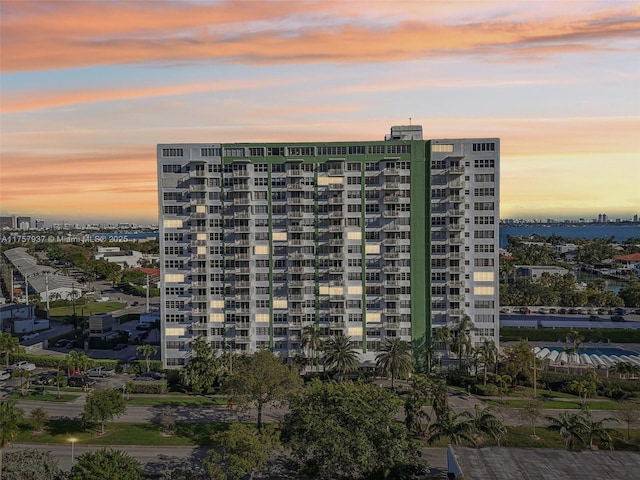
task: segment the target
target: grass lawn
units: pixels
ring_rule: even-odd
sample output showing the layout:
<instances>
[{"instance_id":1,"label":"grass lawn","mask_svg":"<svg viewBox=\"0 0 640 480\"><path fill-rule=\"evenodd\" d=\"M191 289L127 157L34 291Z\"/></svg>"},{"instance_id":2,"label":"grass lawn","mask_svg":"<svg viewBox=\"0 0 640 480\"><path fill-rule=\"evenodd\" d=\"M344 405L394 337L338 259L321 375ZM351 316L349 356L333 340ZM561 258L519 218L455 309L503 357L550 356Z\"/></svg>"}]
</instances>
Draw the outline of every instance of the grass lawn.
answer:
<instances>
[{"instance_id":1,"label":"grass lawn","mask_svg":"<svg viewBox=\"0 0 640 480\"><path fill-rule=\"evenodd\" d=\"M541 400L541 407L544 409L579 409L583 407L578 399L574 400ZM619 410L623 408L623 404L617 401L596 399L594 400L587 400L587 406L593 410ZM520 400L506 397L504 403L498 400L486 400L486 403L498 407L521 408L532 401L529 399L524 399ZM640 411L640 404L636 404L636 409ZM572 399L577 397L568 397Z\"/></svg>"},{"instance_id":2,"label":"grass lawn","mask_svg":"<svg viewBox=\"0 0 640 480\"><path fill-rule=\"evenodd\" d=\"M77 315L82 315L86 316L94 314L107 313L124 308L126 304L121 302L91 302L83 305L76 305L75 310ZM73 315L73 306L66 306L64 307L59 307L51 308L50 313L50 317L65 317Z\"/></svg>"},{"instance_id":3,"label":"grass lawn","mask_svg":"<svg viewBox=\"0 0 640 480\"><path fill-rule=\"evenodd\" d=\"M564 449L565 445L564 441L559 433L543 427L536 427L536 436L539 438L532 438L533 432L532 427L526 426L518 426L516 427L507 427L507 432L506 437L501 440L500 445L502 446L524 448L541 448ZM640 429L635 429L631 430L630 440L626 438L627 433L626 429L615 429L612 436L614 450L627 451L640 451ZM445 447L450 443L448 439L443 439L428 446ZM483 443L483 446L494 446L496 443L488 440Z\"/></svg>"},{"instance_id":4,"label":"grass lawn","mask_svg":"<svg viewBox=\"0 0 640 480\"><path fill-rule=\"evenodd\" d=\"M164 397L133 397L129 400L127 400L127 404L131 405L146 406L163 406L167 405L172 406L214 406L227 405L227 399L219 397L208 398L188 397L187 396L170 398Z\"/></svg>"},{"instance_id":5,"label":"grass lawn","mask_svg":"<svg viewBox=\"0 0 640 480\"><path fill-rule=\"evenodd\" d=\"M47 394L44 395L31 392L27 395L23 396L18 392L15 391L7 395L7 399L17 399L37 401L53 402L57 402L62 403L71 401L77 399L79 395L74 395L64 394L61 388L61 394L59 399L56 392L47 390Z\"/></svg>"},{"instance_id":6,"label":"grass lawn","mask_svg":"<svg viewBox=\"0 0 640 480\"><path fill-rule=\"evenodd\" d=\"M137 424L123 423L107 423L105 427L106 435L100 435L100 425L85 428L81 421L65 420L51 420L46 431L41 434L34 433L31 427L25 424L23 429L16 439L15 442L40 443L68 443L70 437L78 438L77 444L106 445L138 445L161 446L193 446L210 444L210 437L214 432L225 428L226 424L216 423L179 423L175 425L174 434L169 436L163 434L159 425L152 423Z\"/></svg>"}]
</instances>

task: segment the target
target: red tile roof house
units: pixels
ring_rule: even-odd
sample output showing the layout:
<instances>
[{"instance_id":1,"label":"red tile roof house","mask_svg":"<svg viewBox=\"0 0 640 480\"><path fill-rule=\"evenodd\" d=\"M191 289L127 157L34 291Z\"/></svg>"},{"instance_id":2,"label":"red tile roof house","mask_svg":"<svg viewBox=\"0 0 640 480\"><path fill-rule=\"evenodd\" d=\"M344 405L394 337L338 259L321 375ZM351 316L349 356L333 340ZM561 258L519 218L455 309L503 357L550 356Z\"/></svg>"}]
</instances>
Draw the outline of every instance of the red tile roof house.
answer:
<instances>
[{"instance_id":1,"label":"red tile roof house","mask_svg":"<svg viewBox=\"0 0 640 480\"><path fill-rule=\"evenodd\" d=\"M619 270L630 270L640 276L640 253L635 253L633 254L624 255L620 256L616 256L613 258L614 262Z\"/></svg>"}]
</instances>

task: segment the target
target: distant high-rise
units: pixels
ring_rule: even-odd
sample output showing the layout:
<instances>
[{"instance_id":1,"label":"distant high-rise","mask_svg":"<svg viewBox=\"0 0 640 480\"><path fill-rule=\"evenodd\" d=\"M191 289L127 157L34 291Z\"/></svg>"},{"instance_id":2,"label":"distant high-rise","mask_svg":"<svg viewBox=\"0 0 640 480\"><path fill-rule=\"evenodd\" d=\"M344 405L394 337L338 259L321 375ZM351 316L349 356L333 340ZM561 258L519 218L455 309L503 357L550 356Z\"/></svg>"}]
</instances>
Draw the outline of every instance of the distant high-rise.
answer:
<instances>
[{"instance_id":1,"label":"distant high-rise","mask_svg":"<svg viewBox=\"0 0 640 480\"><path fill-rule=\"evenodd\" d=\"M166 367L178 367L190 360L190 341L200 334L216 349L249 352L267 348L288 359L300 354L303 327L314 324L324 339L340 334L350 335L360 350L362 363L372 365L381 340L389 337L430 343L433 327L456 324L467 314L474 323L473 342L479 345L485 337L498 342L499 142L498 138L423 140L421 126L393 127L385 141L351 142L163 144L157 147L160 220L162 358Z\"/></svg>"}]
</instances>

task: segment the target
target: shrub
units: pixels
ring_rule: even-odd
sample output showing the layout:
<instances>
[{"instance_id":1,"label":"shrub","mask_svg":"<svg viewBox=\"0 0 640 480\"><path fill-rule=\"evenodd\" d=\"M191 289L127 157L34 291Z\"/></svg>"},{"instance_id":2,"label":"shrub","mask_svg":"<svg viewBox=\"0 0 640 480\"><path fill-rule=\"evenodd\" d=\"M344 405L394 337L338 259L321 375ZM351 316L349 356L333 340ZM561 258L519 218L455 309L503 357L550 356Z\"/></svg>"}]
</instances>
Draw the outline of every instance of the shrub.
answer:
<instances>
[{"instance_id":1,"label":"shrub","mask_svg":"<svg viewBox=\"0 0 640 480\"><path fill-rule=\"evenodd\" d=\"M130 393L155 394L160 394L167 393L168 389L166 380L163 379L158 381L148 382L143 382L131 381Z\"/></svg>"},{"instance_id":2,"label":"shrub","mask_svg":"<svg viewBox=\"0 0 640 480\"><path fill-rule=\"evenodd\" d=\"M477 383L473 388L473 392L478 395L485 396L499 396L499 389L495 384L489 383L485 386L481 383Z\"/></svg>"}]
</instances>

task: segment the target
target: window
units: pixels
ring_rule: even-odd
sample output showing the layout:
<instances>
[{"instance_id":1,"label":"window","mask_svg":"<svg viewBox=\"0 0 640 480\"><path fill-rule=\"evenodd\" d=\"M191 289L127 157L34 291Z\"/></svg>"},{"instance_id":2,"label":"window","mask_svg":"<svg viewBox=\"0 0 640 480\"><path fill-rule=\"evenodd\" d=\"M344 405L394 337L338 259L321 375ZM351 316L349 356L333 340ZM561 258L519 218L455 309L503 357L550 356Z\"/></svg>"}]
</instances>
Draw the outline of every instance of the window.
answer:
<instances>
[{"instance_id":1,"label":"window","mask_svg":"<svg viewBox=\"0 0 640 480\"><path fill-rule=\"evenodd\" d=\"M481 183L486 182L494 182L495 180L495 174L475 174L474 177L475 182Z\"/></svg>"},{"instance_id":2,"label":"window","mask_svg":"<svg viewBox=\"0 0 640 480\"><path fill-rule=\"evenodd\" d=\"M181 171L181 165L172 164L170 165L162 165L163 173L180 173Z\"/></svg>"},{"instance_id":3,"label":"window","mask_svg":"<svg viewBox=\"0 0 640 480\"><path fill-rule=\"evenodd\" d=\"M235 147L233 148L225 148L224 151L224 155L228 157L244 157L245 155L245 149L241 147Z\"/></svg>"},{"instance_id":4,"label":"window","mask_svg":"<svg viewBox=\"0 0 640 480\"><path fill-rule=\"evenodd\" d=\"M474 266L479 267L493 267L494 265L494 259L492 258L475 258L474 261Z\"/></svg>"},{"instance_id":5,"label":"window","mask_svg":"<svg viewBox=\"0 0 640 480\"><path fill-rule=\"evenodd\" d=\"M482 224L490 225L494 224L495 220L493 216L478 216L474 217L474 224L477 225L484 225Z\"/></svg>"},{"instance_id":6,"label":"window","mask_svg":"<svg viewBox=\"0 0 640 480\"><path fill-rule=\"evenodd\" d=\"M474 160L474 167L477 168L494 168L495 166L495 160L493 159L478 159Z\"/></svg>"},{"instance_id":7,"label":"window","mask_svg":"<svg viewBox=\"0 0 640 480\"><path fill-rule=\"evenodd\" d=\"M301 146L291 146L287 148L287 156L314 156L314 147L308 146L305 147Z\"/></svg>"},{"instance_id":8,"label":"window","mask_svg":"<svg viewBox=\"0 0 640 480\"><path fill-rule=\"evenodd\" d=\"M352 155L360 155L365 154L365 146L349 146L349 154Z\"/></svg>"},{"instance_id":9,"label":"window","mask_svg":"<svg viewBox=\"0 0 640 480\"><path fill-rule=\"evenodd\" d=\"M388 145L387 149L387 153L392 154L411 153L411 145Z\"/></svg>"},{"instance_id":10,"label":"window","mask_svg":"<svg viewBox=\"0 0 640 480\"><path fill-rule=\"evenodd\" d=\"M477 230L475 231L474 232L474 238L477 239L485 239L494 238L494 230Z\"/></svg>"},{"instance_id":11,"label":"window","mask_svg":"<svg viewBox=\"0 0 640 480\"><path fill-rule=\"evenodd\" d=\"M474 247L474 253L493 253L494 251L494 245L492 244L475 244Z\"/></svg>"},{"instance_id":12,"label":"window","mask_svg":"<svg viewBox=\"0 0 640 480\"><path fill-rule=\"evenodd\" d=\"M495 151L495 143L491 142L487 142L489 143L474 143L472 147L473 152L488 151Z\"/></svg>"},{"instance_id":13,"label":"window","mask_svg":"<svg viewBox=\"0 0 640 480\"><path fill-rule=\"evenodd\" d=\"M205 148L201 148L201 156L204 157L212 157L221 156L221 148L214 148L209 147Z\"/></svg>"},{"instance_id":14,"label":"window","mask_svg":"<svg viewBox=\"0 0 640 480\"><path fill-rule=\"evenodd\" d=\"M452 144L432 144L431 147L431 151L435 153L450 153L454 151L454 145Z\"/></svg>"},{"instance_id":15,"label":"window","mask_svg":"<svg viewBox=\"0 0 640 480\"><path fill-rule=\"evenodd\" d=\"M284 156L284 147L267 147L267 156Z\"/></svg>"},{"instance_id":16,"label":"window","mask_svg":"<svg viewBox=\"0 0 640 480\"><path fill-rule=\"evenodd\" d=\"M494 202L475 202L474 205L474 210L479 211L492 211L496 208Z\"/></svg>"},{"instance_id":17,"label":"window","mask_svg":"<svg viewBox=\"0 0 640 480\"><path fill-rule=\"evenodd\" d=\"M318 155L328 156L331 155L346 155L347 150L346 146L319 146L318 149Z\"/></svg>"},{"instance_id":18,"label":"window","mask_svg":"<svg viewBox=\"0 0 640 480\"><path fill-rule=\"evenodd\" d=\"M495 194L495 189L492 187L484 187L482 188L475 188L474 191L474 195L477 196L494 196Z\"/></svg>"},{"instance_id":19,"label":"window","mask_svg":"<svg viewBox=\"0 0 640 480\"><path fill-rule=\"evenodd\" d=\"M384 150L385 146L383 145L372 145L368 147L368 153L371 154L384 154Z\"/></svg>"},{"instance_id":20,"label":"window","mask_svg":"<svg viewBox=\"0 0 640 480\"><path fill-rule=\"evenodd\" d=\"M264 157L264 148L262 147L250 147L249 150L249 156L252 157Z\"/></svg>"},{"instance_id":21,"label":"window","mask_svg":"<svg viewBox=\"0 0 640 480\"><path fill-rule=\"evenodd\" d=\"M479 309L493 309L495 304L496 303L492 300L475 300L474 303L474 308Z\"/></svg>"},{"instance_id":22,"label":"window","mask_svg":"<svg viewBox=\"0 0 640 480\"><path fill-rule=\"evenodd\" d=\"M162 156L165 157L182 157L183 155L183 149L181 148L163 148L162 151Z\"/></svg>"}]
</instances>

